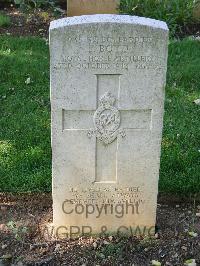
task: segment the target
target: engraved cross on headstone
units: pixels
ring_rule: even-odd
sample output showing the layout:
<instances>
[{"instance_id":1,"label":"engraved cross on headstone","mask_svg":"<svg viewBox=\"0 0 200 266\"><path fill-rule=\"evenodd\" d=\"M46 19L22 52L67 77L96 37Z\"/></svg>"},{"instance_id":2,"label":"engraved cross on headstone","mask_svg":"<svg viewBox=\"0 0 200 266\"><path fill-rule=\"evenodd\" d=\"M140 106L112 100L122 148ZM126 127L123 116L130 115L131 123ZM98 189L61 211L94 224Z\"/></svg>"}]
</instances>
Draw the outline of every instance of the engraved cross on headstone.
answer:
<instances>
[{"instance_id":1,"label":"engraved cross on headstone","mask_svg":"<svg viewBox=\"0 0 200 266\"><path fill-rule=\"evenodd\" d=\"M97 75L97 87L96 91L97 105L96 110L63 110L63 130L76 130L85 131L87 137L96 138L95 173L95 182L102 183L117 183L118 147L120 139L126 137L126 131L141 129L150 129L151 125L151 109L142 110L140 109L133 110L135 109L124 110L119 108L120 92L120 75L112 74L114 75L107 74L103 75ZM88 127L93 123L93 129Z\"/></svg>"}]
</instances>

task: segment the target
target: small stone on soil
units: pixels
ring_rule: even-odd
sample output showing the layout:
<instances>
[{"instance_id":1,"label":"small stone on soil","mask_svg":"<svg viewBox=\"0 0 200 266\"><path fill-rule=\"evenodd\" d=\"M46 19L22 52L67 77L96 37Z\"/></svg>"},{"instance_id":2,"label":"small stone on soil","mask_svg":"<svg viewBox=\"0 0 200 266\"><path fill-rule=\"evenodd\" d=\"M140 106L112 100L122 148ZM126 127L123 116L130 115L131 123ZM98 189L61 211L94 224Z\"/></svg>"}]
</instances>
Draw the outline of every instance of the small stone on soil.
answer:
<instances>
[{"instance_id":1,"label":"small stone on soil","mask_svg":"<svg viewBox=\"0 0 200 266\"><path fill-rule=\"evenodd\" d=\"M187 247L186 246L182 246L181 249L185 251L187 251Z\"/></svg>"},{"instance_id":2,"label":"small stone on soil","mask_svg":"<svg viewBox=\"0 0 200 266\"><path fill-rule=\"evenodd\" d=\"M8 246L9 245L3 244L2 247L2 249L6 249Z\"/></svg>"},{"instance_id":3,"label":"small stone on soil","mask_svg":"<svg viewBox=\"0 0 200 266\"><path fill-rule=\"evenodd\" d=\"M97 247L97 243L95 241L93 244L94 249L98 248Z\"/></svg>"}]
</instances>

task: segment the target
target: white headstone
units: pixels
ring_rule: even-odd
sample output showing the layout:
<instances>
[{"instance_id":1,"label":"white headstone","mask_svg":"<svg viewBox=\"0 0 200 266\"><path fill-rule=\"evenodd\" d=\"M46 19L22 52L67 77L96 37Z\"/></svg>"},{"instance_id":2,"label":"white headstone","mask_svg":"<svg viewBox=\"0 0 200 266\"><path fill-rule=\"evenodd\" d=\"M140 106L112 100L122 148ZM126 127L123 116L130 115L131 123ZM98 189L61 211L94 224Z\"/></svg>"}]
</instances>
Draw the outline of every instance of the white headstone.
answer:
<instances>
[{"instance_id":1,"label":"white headstone","mask_svg":"<svg viewBox=\"0 0 200 266\"><path fill-rule=\"evenodd\" d=\"M59 235L61 231L69 237L74 233L127 232L135 235L135 229L147 232L153 229L155 225L159 172L164 102L164 90L166 78L167 60L168 28L164 22L145 18L115 15L92 15L60 19L51 23L50 30L51 80L53 177L53 221Z\"/></svg>"}]
</instances>

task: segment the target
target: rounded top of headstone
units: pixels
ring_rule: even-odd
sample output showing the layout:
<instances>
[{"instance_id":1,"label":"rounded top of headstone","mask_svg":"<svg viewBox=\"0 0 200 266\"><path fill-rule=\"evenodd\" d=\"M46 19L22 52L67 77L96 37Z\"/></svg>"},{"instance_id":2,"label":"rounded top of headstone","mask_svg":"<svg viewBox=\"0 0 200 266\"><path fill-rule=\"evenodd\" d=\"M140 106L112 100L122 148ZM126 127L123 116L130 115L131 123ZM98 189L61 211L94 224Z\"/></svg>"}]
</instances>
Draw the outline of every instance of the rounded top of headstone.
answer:
<instances>
[{"instance_id":1,"label":"rounded top of headstone","mask_svg":"<svg viewBox=\"0 0 200 266\"><path fill-rule=\"evenodd\" d=\"M85 24L106 23L127 24L141 25L148 26L153 28L160 29L167 31L168 31L168 28L166 23L162 21L157 20L143 17L124 15L118 15L98 14L96 15L89 15L77 16L66 18L56 20L51 22L50 25L50 30L61 28L68 26L79 25Z\"/></svg>"}]
</instances>

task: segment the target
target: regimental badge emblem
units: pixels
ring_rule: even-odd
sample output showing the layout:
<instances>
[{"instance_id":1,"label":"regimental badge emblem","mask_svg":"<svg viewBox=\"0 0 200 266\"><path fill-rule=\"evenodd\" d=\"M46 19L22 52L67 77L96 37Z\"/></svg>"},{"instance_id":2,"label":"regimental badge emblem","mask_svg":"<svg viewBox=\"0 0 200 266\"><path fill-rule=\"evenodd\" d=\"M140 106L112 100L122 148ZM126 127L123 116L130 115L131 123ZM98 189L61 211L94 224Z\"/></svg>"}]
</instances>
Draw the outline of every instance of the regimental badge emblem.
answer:
<instances>
[{"instance_id":1,"label":"regimental badge emblem","mask_svg":"<svg viewBox=\"0 0 200 266\"><path fill-rule=\"evenodd\" d=\"M101 97L98 109L95 111L93 119L94 125L94 129L89 130L88 135L89 139L93 136L94 136L105 144L109 144L113 142L117 137L119 135L123 137L125 137L125 132L124 130L119 128L121 123L120 112L114 105L116 100L114 96L109 92L107 92Z\"/></svg>"}]
</instances>

